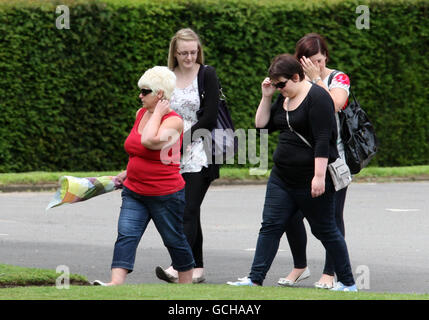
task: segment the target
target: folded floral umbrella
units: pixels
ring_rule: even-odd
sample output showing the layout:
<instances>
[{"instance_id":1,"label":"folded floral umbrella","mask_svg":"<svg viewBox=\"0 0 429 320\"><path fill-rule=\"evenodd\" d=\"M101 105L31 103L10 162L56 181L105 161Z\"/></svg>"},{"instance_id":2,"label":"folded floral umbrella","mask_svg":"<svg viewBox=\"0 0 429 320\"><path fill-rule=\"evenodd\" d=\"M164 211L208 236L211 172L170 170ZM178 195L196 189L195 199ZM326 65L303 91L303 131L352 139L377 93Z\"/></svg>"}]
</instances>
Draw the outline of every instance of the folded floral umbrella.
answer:
<instances>
[{"instance_id":1,"label":"folded floral umbrella","mask_svg":"<svg viewBox=\"0 0 429 320\"><path fill-rule=\"evenodd\" d=\"M59 180L60 186L53 198L46 208L46 210L60 205L64 203L73 203L87 200L93 197L109 192L113 191L122 187L122 184L118 181L116 176L109 176L93 177L81 178L70 176L62 176Z\"/></svg>"}]
</instances>

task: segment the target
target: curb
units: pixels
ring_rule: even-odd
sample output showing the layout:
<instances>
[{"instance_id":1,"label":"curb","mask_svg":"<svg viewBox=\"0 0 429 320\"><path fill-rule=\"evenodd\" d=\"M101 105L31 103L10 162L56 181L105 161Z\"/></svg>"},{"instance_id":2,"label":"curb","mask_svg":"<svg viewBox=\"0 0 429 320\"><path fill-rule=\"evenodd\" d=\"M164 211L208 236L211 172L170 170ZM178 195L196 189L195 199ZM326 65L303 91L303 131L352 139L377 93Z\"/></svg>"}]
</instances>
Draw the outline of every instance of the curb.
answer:
<instances>
[{"instance_id":1,"label":"curb","mask_svg":"<svg viewBox=\"0 0 429 320\"><path fill-rule=\"evenodd\" d=\"M30 184L18 184L4 185L0 185L0 192L4 193L13 192L32 192L49 191L53 191L57 189L59 185L57 184L52 183L50 184L38 184L34 185Z\"/></svg>"},{"instance_id":2,"label":"curb","mask_svg":"<svg viewBox=\"0 0 429 320\"><path fill-rule=\"evenodd\" d=\"M54 192L58 189L59 185L58 183L49 183L45 184L18 184L4 185L0 185L0 193L25 192ZM264 180L265 179L257 180L248 180L218 179L212 182L212 186L238 185L259 185L267 183L268 179Z\"/></svg>"},{"instance_id":3,"label":"curb","mask_svg":"<svg viewBox=\"0 0 429 320\"><path fill-rule=\"evenodd\" d=\"M59 183L47 183L45 184L20 184L0 185L0 193L23 192L43 192L41 191L49 192L54 192L59 187ZM425 175L423 176L395 177L379 177L375 178L367 177L355 178L353 182L356 183L367 183L408 182L420 182L429 181L429 176ZM267 183L268 179L249 179L245 180L237 179L218 179L212 182L211 186L222 186L249 185L262 185Z\"/></svg>"}]
</instances>

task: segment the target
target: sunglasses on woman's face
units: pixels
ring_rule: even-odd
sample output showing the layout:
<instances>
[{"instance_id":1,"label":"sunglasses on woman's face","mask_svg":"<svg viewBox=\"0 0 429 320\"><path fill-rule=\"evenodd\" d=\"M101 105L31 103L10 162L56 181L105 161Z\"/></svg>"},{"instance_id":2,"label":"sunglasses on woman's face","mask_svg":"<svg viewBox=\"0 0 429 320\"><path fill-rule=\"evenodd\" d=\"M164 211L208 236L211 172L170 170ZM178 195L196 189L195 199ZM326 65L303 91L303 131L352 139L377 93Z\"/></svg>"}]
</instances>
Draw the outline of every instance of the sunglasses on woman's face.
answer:
<instances>
[{"instance_id":1,"label":"sunglasses on woman's face","mask_svg":"<svg viewBox=\"0 0 429 320\"><path fill-rule=\"evenodd\" d=\"M284 88L286 84L290 79L287 80L282 82L274 83L276 84L272 83L272 87L273 86L278 89L280 89Z\"/></svg>"},{"instance_id":2,"label":"sunglasses on woman's face","mask_svg":"<svg viewBox=\"0 0 429 320\"><path fill-rule=\"evenodd\" d=\"M141 89L140 93L144 96L145 96L153 91L150 89L143 89L145 88Z\"/></svg>"}]
</instances>

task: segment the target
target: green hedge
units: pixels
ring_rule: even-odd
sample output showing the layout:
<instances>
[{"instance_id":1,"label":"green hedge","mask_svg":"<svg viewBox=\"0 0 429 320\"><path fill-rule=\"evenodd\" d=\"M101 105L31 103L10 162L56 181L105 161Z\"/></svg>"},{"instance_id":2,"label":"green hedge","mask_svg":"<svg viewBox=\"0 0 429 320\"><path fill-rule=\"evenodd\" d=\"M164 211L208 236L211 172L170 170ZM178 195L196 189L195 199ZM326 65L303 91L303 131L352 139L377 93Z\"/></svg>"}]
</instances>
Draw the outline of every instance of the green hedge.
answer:
<instances>
[{"instance_id":1,"label":"green hedge","mask_svg":"<svg viewBox=\"0 0 429 320\"><path fill-rule=\"evenodd\" d=\"M155 65L166 65L169 40L179 28L190 26L200 34L205 48L206 63L214 66L222 82L237 128L253 128L253 119L260 97L260 83L265 76L272 57L283 52L293 53L296 41L308 32L318 32L326 36L331 50L330 66L349 73L354 91L374 123L380 142L380 151L371 165L394 166L427 164L429 157L429 108L425 105L429 101L428 78L429 62L427 58L429 25L428 1L305 1L254 1L250 0L188 1L112 1L2 1L0 8L0 172L14 172L38 170L57 171L115 170L125 167L127 160L123 143L134 121L135 111L139 108L137 81L146 69ZM64 3L70 7L70 29L57 30L55 7ZM367 3L370 10L370 29L357 30L355 23L357 17L356 6ZM270 138L270 152L275 147L276 136Z\"/></svg>"}]
</instances>

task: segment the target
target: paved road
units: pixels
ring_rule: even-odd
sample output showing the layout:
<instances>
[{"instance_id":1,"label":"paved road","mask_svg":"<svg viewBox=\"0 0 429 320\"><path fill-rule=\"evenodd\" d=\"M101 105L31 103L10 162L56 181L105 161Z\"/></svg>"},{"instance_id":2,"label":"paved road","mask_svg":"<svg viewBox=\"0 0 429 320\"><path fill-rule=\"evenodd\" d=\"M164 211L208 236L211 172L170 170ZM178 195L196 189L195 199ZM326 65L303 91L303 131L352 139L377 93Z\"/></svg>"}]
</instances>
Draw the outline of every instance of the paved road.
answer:
<instances>
[{"instance_id":1,"label":"paved road","mask_svg":"<svg viewBox=\"0 0 429 320\"><path fill-rule=\"evenodd\" d=\"M429 293L429 182L412 183L385 183L379 184L355 183L350 186L345 210L346 234L353 270L358 283L365 290L376 292L386 292ZM32 267L55 269L60 265L67 265L71 272L87 276L89 280L100 279L105 281L109 279L113 246L116 236L116 226L120 203L120 190L80 203L60 206L45 213L44 209L54 193L0 193L0 263ZM265 190L265 185L244 186L215 186L210 188L202 209L207 283L220 284L247 275L252 261L260 222ZM138 250L135 270L128 278L128 283L159 283L153 272L157 265L167 266L171 261L152 222L142 239ZM283 237L280 249L264 284L268 286L275 286L278 278L285 275L293 267L287 240ZM317 239L309 235L307 255L312 276L301 283L303 287L310 287L319 278L324 258L324 251Z\"/></svg>"}]
</instances>

